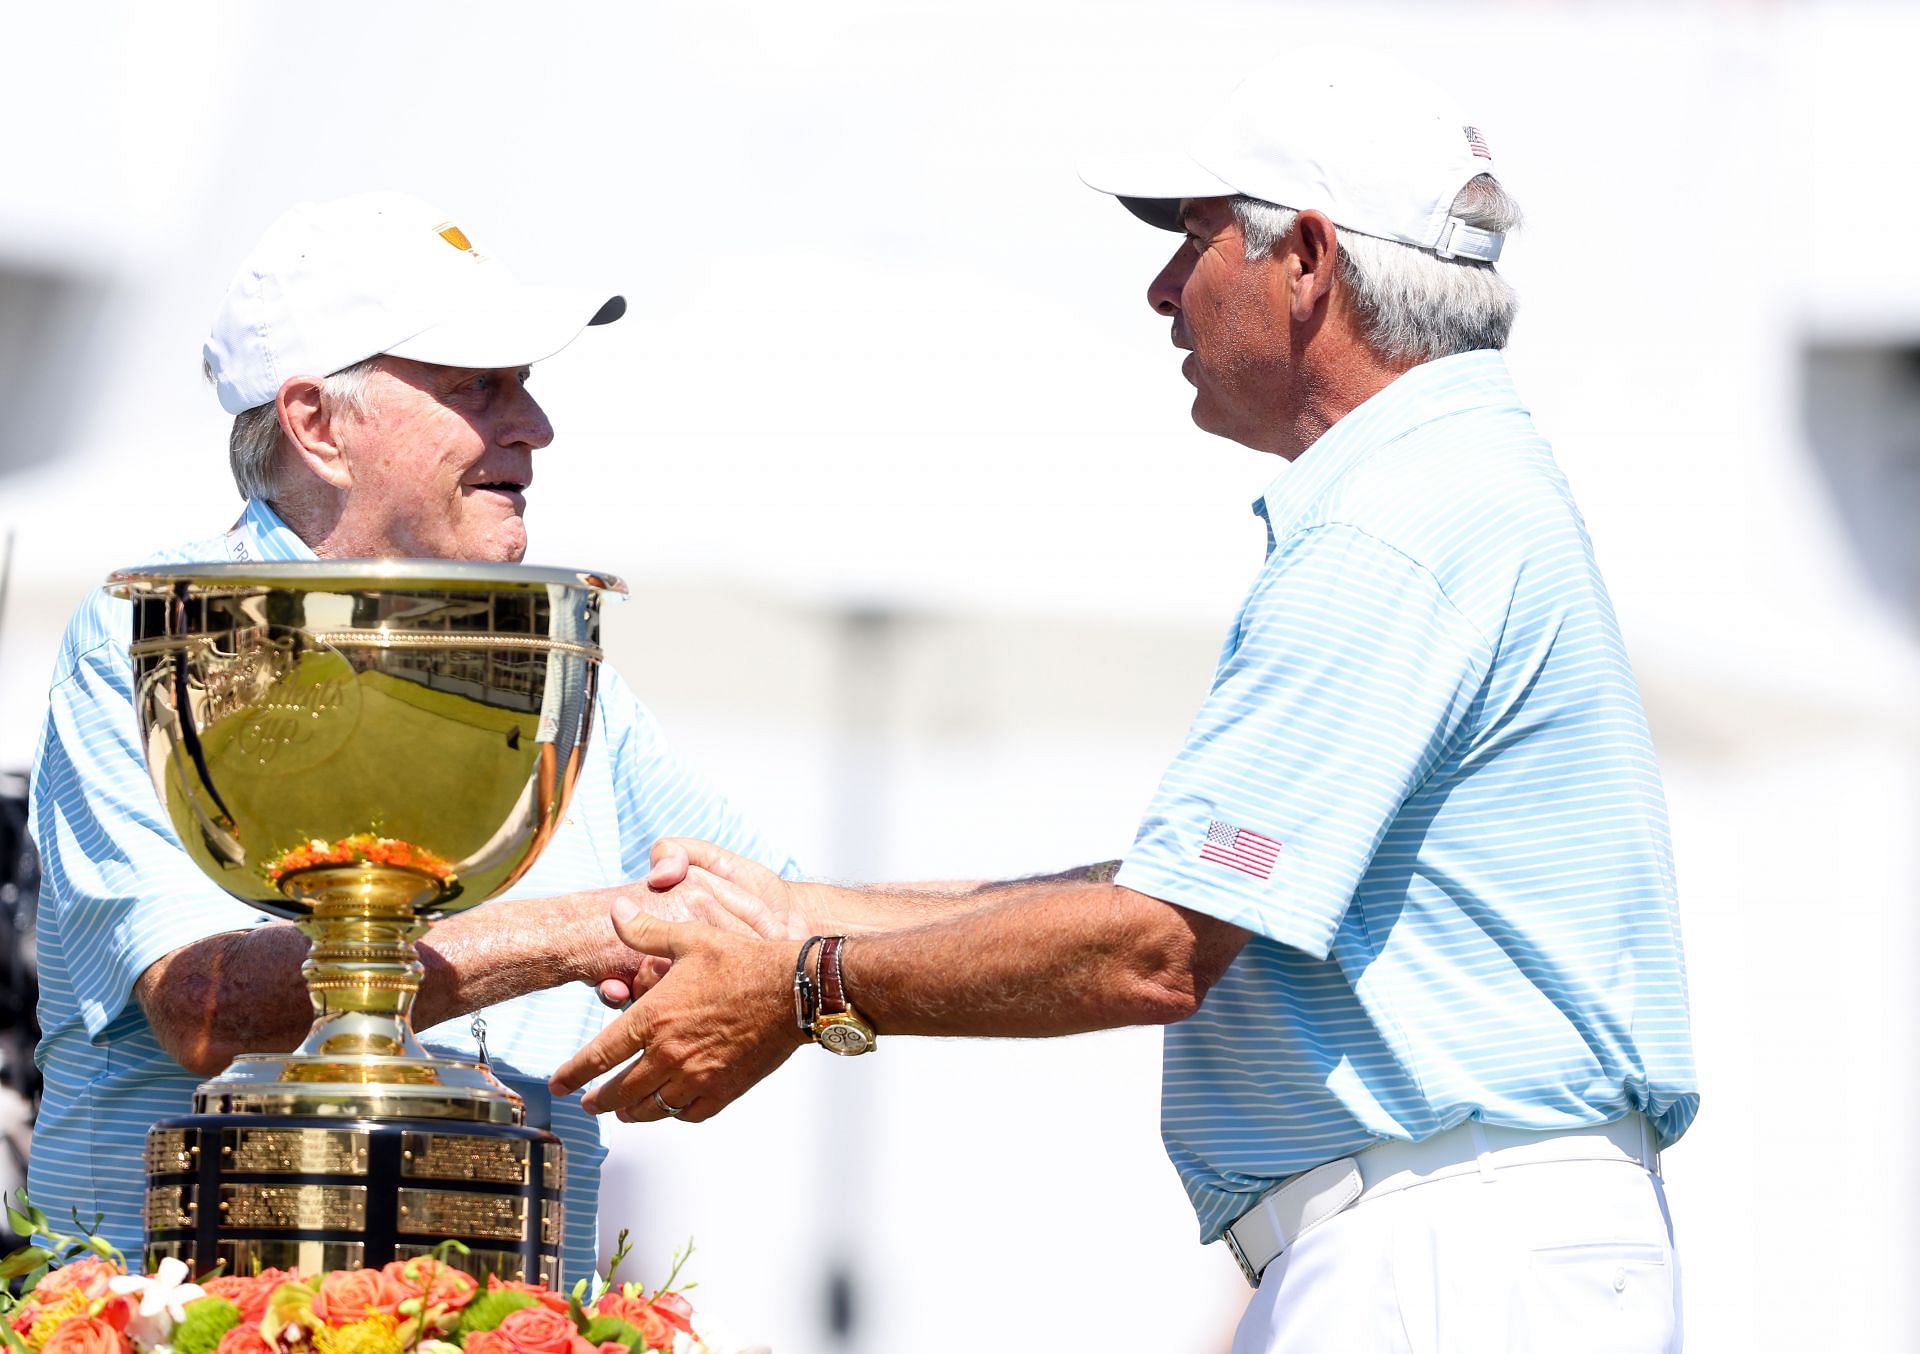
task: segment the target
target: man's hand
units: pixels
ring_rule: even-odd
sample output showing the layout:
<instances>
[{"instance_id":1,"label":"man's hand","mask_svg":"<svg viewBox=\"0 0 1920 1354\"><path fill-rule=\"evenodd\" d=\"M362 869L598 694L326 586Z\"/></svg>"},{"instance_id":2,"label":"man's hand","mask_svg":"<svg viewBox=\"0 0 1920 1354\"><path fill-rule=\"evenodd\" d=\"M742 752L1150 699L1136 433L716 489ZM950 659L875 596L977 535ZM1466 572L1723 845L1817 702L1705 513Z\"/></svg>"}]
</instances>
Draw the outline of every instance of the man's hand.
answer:
<instances>
[{"instance_id":1,"label":"man's hand","mask_svg":"<svg viewBox=\"0 0 1920 1354\"><path fill-rule=\"evenodd\" d=\"M618 1010L652 987L666 973L671 961L651 955L640 954L624 943L610 922L610 912L615 899L625 897L647 900L642 904L666 921L687 921L693 916L684 906L650 894L637 883L586 892L577 898L592 915L581 931L590 938L586 977L605 1004Z\"/></svg>"},{"instance_id":2,"label":"man's hand","mask_svg":"<svg viewBox=\"0 0 1920 1354\"><path fill-rule=\"evenodd\" d=\"M555 1094L566 1095L639 1054L581 1102L590 1113L620 1112L622 1120L645 1122L667 1117L662 1101L690 1123L710 1118L776 1068L804 1041L792 1014L791 975L797 948L788 942L751 938L698 922L666 922L644 914L635 898L622 894L612 902L613 924L622 941L636 951L670 961L670 971L594 1040L555 1072L550 1084Z\"/></svg>"},{"instance_id":3,"label":"man's hand","mask_svg":"<svg viewBox=\"0 0 1920 1354\"><path fill-rule=\"evenodd\" d=\"M799 889L765 866L706 841L690 838L661 838L651 847L652 869L646 882L650 890L685 892L687 905L694 915L717 925L726 925L725 916L743 924L754 933L771 938L803 939L814 933L810 920L803 909Z\"/></svg>"},{"instance_id":4,"label":"man's hand","mask_svg":"<svg viewBox=\"0 0 1920 1354\"><path fill-rule=\"evenodd\" d=\"M772 938L804 938L806 919L794 908L788 883L767 868L697 839L661 839L653 848L654 865L643 890L634 885L603 891L599 895L609 901L624 895L653 917L668 922L697 921L734 933ZM652 987L666 973L670 960L652 955L640 957L614 937L618 954L596 990L605 1004L619 1009ZM694 858L726 868L728 875L714 873L694 862Z\"/></svg>"}]
</instances>

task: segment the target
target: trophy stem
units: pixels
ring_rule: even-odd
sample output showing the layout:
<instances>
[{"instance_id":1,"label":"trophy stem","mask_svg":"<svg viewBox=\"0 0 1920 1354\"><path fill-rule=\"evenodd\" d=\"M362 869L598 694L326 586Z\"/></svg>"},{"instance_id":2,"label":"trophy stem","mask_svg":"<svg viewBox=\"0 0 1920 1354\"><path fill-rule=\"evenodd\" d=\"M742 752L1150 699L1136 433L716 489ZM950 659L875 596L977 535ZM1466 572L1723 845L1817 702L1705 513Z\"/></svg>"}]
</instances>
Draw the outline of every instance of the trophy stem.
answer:
<instances>
[{"instance_id":1,"label":"trophy stem","mask_svg":"<svg viewBox=\"0 0 1920 1354\"><path fill-rule=\"evenodd\" d=\"M459 886L450 878L411 866L364 861L302 867L279 880L285 896L305 913L295 922L311 940L303 970L316 1019L303 1043L289 1054L243 1054L195 1093L199 1112L328 1115L347 1113L374 1118L448 1118L519 1125L525 1121L524 1103L484 1063L430 1054L411 1030L410 1013L425 971L415 943L429 928L420 912L441 905Z\"/></svg>"},{"instance_id":2,"label":"trophy stem","mask_svg":"<svg viewBox=\"0 0 1920 1354\"><path fill-rule=\"evenodd\" d=\"M443 886L430 875L405 867L360 863L307 869L283 881L287 894L311 910L298 924L312 943L303 970L316 1019L297 1055L333 1058L346 1056L427 1057L411 1029L410 1012L424 974L415 943L429 928L416 910L434 903Z\"/></svg>"}]
</instances>

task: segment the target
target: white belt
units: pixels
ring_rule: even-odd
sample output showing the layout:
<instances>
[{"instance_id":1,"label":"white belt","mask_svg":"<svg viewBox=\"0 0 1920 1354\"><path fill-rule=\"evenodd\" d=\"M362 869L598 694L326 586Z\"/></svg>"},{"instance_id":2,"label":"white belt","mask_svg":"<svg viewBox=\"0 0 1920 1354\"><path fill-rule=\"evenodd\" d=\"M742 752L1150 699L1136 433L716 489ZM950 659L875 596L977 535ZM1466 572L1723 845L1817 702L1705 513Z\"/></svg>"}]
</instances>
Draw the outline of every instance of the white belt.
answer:
<instances>
[{"instance_id":1,"label":"white belt","mask_svg":"<svg viewBox=\"0 0 1920 1354\"><path fill-rule=\"evenodd\" d=\"M1634 1162L1657 1176L1660 1162L1652 1133L1643 1115L1634 1113L1610 1123L1561 1131L1529 1131L1482 1124L1471 1120L1419 1142L1390 1140L1299 1173L1273 1187L1227 1229L1224 1240L1249 1283L1257 1289L1263 1270L1306 1232L1354 1204L1418 1185L1477 1171L1491 1179L1496 1170L1528 1164L1585 1160Z\"/></svg>"}]
</instances>

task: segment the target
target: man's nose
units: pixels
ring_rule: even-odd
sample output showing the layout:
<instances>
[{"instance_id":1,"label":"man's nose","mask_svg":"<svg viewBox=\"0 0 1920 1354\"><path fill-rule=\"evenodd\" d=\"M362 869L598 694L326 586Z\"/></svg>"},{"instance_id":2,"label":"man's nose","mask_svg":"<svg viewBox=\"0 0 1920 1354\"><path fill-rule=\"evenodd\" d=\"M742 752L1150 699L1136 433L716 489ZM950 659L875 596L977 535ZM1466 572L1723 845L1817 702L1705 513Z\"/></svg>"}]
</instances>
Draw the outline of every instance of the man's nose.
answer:
<instances>
[{"instance_id":1,"label":"man's nose","mask_svg":"<svg viewBox=\"0 0 1920 1354\"><path fill-rule=\"evenodd\" d=\"M531 449L540 449L550 444L554 436L554 431L543 409L526 387L522 386L502 430L501 441L507 445L523 445Z\"/></svg>"},{"instance_id":2,"label":"man's nose","mask_svg":"<svg viewBox=\"0 0 1920 1354\"><path fill-rule=\"evenodd\" d=\"M1178 313L1181 294L1186 280L1191 275L1193 253L1183 242L1149 286L1147 297L1150 306L1159 314L1170 317Z\"/></svg>"}]
</instances>

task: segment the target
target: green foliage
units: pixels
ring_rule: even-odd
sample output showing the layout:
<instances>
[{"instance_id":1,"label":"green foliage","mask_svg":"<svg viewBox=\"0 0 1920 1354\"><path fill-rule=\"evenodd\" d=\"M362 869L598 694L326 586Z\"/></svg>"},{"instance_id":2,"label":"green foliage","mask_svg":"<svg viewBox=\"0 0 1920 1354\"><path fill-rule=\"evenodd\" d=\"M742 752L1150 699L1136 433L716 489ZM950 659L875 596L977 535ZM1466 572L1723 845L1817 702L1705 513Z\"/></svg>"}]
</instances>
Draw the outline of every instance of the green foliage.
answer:
<instances>
[{"instance_id":1,"label":"green foliage","mask_svg":"<svg viewBox=\"0 0 1920 1354\"><path fill-rule=\"evenodd\" d=\"M613 1317L595 1317L582 1332L584 1339L596 1346L610 1341L622 1344L639 1354L648 1347L642 1332L627 1322Z\"/></svg>"},{"instance_id":2,"label":"green foliage","mask_svg":"<svg viewBox=\"0 0 1920 1354\"><path fill-rule=\"evenodd\" d=\"M605 1278L605 1288L610 1291L614 1290L616 1275L621 1265L627 1258L631 1252L628 1229L622 1228L618 1234L615 1250L609 1260Z\"/></svg>"},{"instance_id":3,"label":"green foliage","mask_svg":"<svg viewBox=\"0 0 1920 1354\"><path fill-rule=\"evenodd\" d=\"M18 1235L43 1238L42 1243L31 1244L0 1260L0 1319L18 1305L17 1294L29 1293L54 1266L85 1257L96 1257L125 1268L124 1256L96 1233L105 1214L96 1215L91 1225L80 1220L77 1210L71 1211L77 1234L56 1232L44 1211L31 1202L24 1188L5 1201L5 1214L9 1228ZM25 1354L25 1348L6 1321L0 1320L0 1338L14 1354Z\"/></svg>"},{"instance_id":4,"label":"green foliage","mask_svg":"<svg viewBox=\"0 0 1920 1354\"><path fill-rule=\"evenodd\" d=\"M44 1247L30 1245L14 1252L0 1262L0 1279L13 1279L48 1265L55 1258L53 1252Z\"/></svg>"},{"instance_id":5,"label":"green foliage","mask_svg":"<svg viewBox=\"0 0 1920 1354\"><path fill-rule=\"evenodd\" d=\"M91 1223L82 1222L76 1208L70 1212L78 1235L56 1232L43 1210L31 1202L25 1189L21 1188L6 1202L5 1209L9 1227L16 1235L45 1237L60 1263L90 1255L109 1261L125 1269L125 1259L119 1250L97 1235L97 1229L104 1220L104 1214L97 1214Z\"/></svg>"},{"instance_id":6,"label":"green foliage","mask_svg":"<svg viewBox=\"0 0 1920 1354\"><path fill-rule=\"evenodd\" d=\"M43 1211L31 1203L24 1189L16 1191L16 1197L6 1201L6 1214L10 1229L17 1235L30 1236L44 1230L48 1221Z\"/></svg>"},{"instance_id":7,"label":"green foliage","mask_svg":"<svg viewBox=\"0 0 1920 1354\"><path fill-rule=\"evenodd\" d=\"M495 1289L478 1294L461 1312L458 1334L463 1337L472 1332L493 1330L513 1311L537 1304L538 1299L527 1293L502 1289Z\"/></svg>"},{"instance_id":8,"label":"green foliage","mask_svg":"<svg viewBox=\"0 0 1920 1354\"><path fill-rule=\"evenodd\" d=\"M454 1254L465 1255L470 1254L470 1247L456 1239L449 1238L436 1244L429 1253L431 1259L441 1264L451 1264L450 1257Z\"/></svg>"},{"instance_id":9,"label":"green foliage","mask_svg":"<svg viewBox=\"0 0 1920 1354\"><path fill-rule=\"evenodd\" d=\"M4 1338L7 1348L15 1354L28 1354L27 1346L14 1331L5 1311L0 1311L0 1338ZM8 1299L11 1305L12 1295L0 1290Z\"/></svg>"},{"instance_id":10,"label":"green foliage","mask_svg":"<svg viewBox=\"0 0 1920 1354\"><path fill-rule=\"evenodd\" d=\"M694 1240L690 1237L685 1247L674 1252L672 1267L666 1280L654 1292L654 1296L672 1292L684 1292L696 1287L697 1283L691 1282L677 1286L675 1282L682 1269L695 1251Z\"/></svg>"},{"instance_id":11,"label":"green foliage","mask_svg":"<svg viewBox=\"0 0 1920 1354\"><path fill-rule=\"evenodd\" d=\"M239 1307L225 1298L210 1296L195 1300L186 1306L183 1320L175 1326L170 1342L174 1354L213 1354L225 1333L241 1322Z\"/></svg>"}]
</instances>

